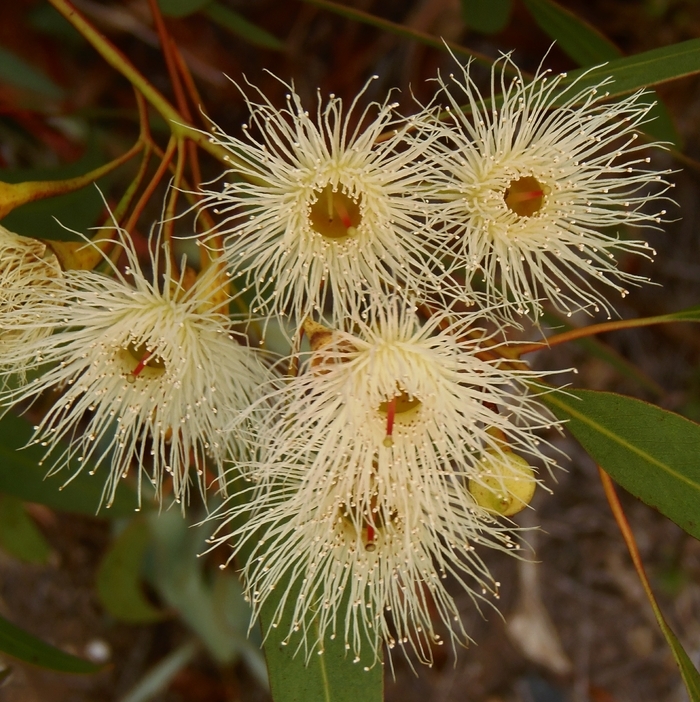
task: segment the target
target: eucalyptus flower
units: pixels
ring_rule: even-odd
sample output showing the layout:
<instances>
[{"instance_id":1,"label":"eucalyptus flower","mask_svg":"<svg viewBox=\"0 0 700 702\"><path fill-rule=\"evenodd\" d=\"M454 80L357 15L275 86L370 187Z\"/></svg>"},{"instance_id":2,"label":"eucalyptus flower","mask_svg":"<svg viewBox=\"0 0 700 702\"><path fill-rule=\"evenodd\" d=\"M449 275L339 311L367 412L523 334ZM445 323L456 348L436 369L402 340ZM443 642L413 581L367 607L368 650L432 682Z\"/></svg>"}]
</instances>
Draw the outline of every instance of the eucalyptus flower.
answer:
<instances>
[{"instance_id":1,"label":"eucalyptus flower","mask_svg":"<svg viewBox=\"0 0 700 702\"><path fill-rule=\"evenodd\" d=\"M171 491L175 502L186 501L191 482L198 483L203 493L209 484L204 471L209 463L217 476L222 477L225 460L243 450L236 436L227 431L234 415L256 399L257 388L267 382L269 372L253 350L239 343L231 332L229 318L218 311L211 298L221 291L210 274L200 275L190 288L184 287L184 277L175 275L168 247L157 242L149 263L154 275L150 279L140 264L131 237L120 229L118 241L128 261L123 273L107 259L108 273L80 270L65 271L63 289L34 303L32 311L38 338L6 351L4 366L35 368L40 374L26 386L0 394L3 405L31 402L46 391L53 391L56 400L36 426L32 442L46 447L56 472L69 463L75 476L84 464L91 463L91 473L105 463L110 468L102 499L109 506L118 483L134 466L138 474L139 494L144 476L161 499ZM172 489L163 487L166 477L170 478ZM20 318L21 309L5 316Z\"/></svg>"},{"instance_id":2,"label":"eucalyptus flower","mask_svg":"<svg viewBox=\"0 0 700 702\"><path fill-rule=\"evenodd\" d=\"M286 108L278 109L261 93L257 104L244 95L250 111L249 124L243 124L244 138L231 137L215 126L210 139L232 152L230 178L219 190L205 190L205 201L222 219L216 231L224 237L227 258L255 292L253 312L293 315L300 323L308 314L328 312L336 322L355 310L358 291L377 294L401 286L413 291L440 291L444 263L433 255L441 235L427 230L432 211L426 166L421 157L432 138L407 142L406 133L425 113L404 120L393 113L396 105L388 100L359 108L371 79L346 111L341 98L331 95L325 101L319 92L316 112L310 115L290 85Z\"/></svg>"},{"instance_id":3,"label":"eucalyptus flower","mask_svg":"<svg viewBox=\"0 0 700 702\"><path fill-rule=\"evenodd\" d=\"M605 101L611 77L589 88L580 84L584 77L569 83L565 73L551 77L548 71L540 71L527 82L507 54L493 65L490 94L482 96L467 67L448 81L438 79L450 106L441 141L432 141L433 179L442 183L443 226L455 237L449 251L461 262L468 282L483 277L489 304L511 298L521 313L541 314L541 299L549 300L559 310L570 313L579 309L612 311L601 286L626 296L628 287L648 279L619 269L616 255L634 253L650 259L655 253L646 241L625 238L639 227L656 227L666 216L664 193L670 186L665 177L670 171L659 171L650 164L649 148L660 146L639 138L639 129L650 120L651 103L642 91L621 99Z\"/></svg>"},{"instance_id":4,"label":"eucalyptus flower","mask_svg":"<svg viewBox=\"0 0 700 702\"><path fill-rule=\"evenodd\" d=\"M276 588L284 590L272 620L278 625L285 607L293 611L290 643L298 629L307 654L328 636L341 636L359 661L362 631L376 656L383 642L410 646L424 662L431 662L432 645L440 640L430 614L433 605L454 643L467 641L455 603L442 581L449 574L477 601L499 589L473 547L479 544L507 551L517 550L511 524L497 519L518 509L498 510L499 499L525 507L534 490L524 500L519 485L515 499L508 497L517 481L539 482L531 470L526 476L522 463L553 465L553 460L544 454L536 431L557 425L527 386L541 377L533 371L501 367L498 344L478 326L476 312L450 324L446 314L436 314L422 324L412 307L395 299L372 306L367 319L354 318L341 330L305 323L312 350L296 377L287 379L265 397L270 409L255 427L260 459L246 467L245 476L252 481L249 504L225 506L217 516L223 520L214 541L253 544L243 575L255 612L259 613ZM484 493L494 494L494 500L484 500Z\"/></svg>"}]
</instances>

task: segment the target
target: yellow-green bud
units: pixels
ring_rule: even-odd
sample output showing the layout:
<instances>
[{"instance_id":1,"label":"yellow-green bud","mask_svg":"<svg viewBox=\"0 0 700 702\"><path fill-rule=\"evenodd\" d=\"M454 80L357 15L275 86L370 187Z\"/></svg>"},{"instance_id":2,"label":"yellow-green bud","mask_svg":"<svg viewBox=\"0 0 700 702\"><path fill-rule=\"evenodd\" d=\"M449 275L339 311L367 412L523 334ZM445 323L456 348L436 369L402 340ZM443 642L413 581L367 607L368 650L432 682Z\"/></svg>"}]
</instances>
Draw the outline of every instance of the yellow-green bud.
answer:
<instances>
[{"instance_id":1,"label":"yellow-green bud","mask_svg":"<svg viewBox=\"0 0 700 702\"><path fill-rule=\"evenodd\" d=\"M469 490L477 504L486 509L504 516L512 516L526 507L532 499L537 482L533 468L521 457L510 451L506 451L502 454L490 454L480 462L479 467L481 474L478 479L469 479Z\"/></svg>"}]
</instances>

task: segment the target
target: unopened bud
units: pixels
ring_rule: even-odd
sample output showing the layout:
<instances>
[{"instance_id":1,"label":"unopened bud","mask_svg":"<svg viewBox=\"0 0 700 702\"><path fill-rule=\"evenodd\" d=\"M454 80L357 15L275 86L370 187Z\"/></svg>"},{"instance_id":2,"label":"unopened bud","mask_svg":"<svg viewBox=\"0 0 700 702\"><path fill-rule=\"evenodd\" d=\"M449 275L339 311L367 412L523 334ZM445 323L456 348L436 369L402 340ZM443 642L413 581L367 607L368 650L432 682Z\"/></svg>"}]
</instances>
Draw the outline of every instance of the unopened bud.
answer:
<instances>
[{"instance_id":1,"label":"unopened bud","mask_svg":"<svg viewBox=\"0 0 700 702\"><path fill-rule=\"evenodd\" d=\"M519 512L529 504L534 494L537 482L533 468L521 457L510 451L506 451L501 454L491 454L484 458L479 465L481 476L477 479L469 479L469 490L477 504L486 509L503 516L511 516Z\"/></svg>"}]
</instances>

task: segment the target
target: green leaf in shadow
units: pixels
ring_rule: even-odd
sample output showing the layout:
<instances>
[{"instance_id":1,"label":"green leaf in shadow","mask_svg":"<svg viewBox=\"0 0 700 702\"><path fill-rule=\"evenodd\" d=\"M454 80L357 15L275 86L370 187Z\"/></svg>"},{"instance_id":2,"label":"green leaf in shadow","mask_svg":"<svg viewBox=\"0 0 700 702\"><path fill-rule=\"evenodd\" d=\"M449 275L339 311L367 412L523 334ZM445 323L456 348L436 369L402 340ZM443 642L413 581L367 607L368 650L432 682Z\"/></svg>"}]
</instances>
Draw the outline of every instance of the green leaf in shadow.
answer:
<instances>
[{"instance_id":1,"label":"green leaf in shadow","mask_svg":"<svg viewBox=\"0 0 700 702\"><path fill-rule=\"evenodd\" d=\"M644 88L700 72L700 39L692 39L663 47L610 61L593 69L579 69L569 72L562 85L570 84L577 80L576 91L599 85L604 78L612 77L614 81L605 87L610 97L622 95ZM562 102L571 97L568 93L561 97Z\"/></svg>"},{"instance_id":2,"label":"green leaf in shadow","mask_svg":"<svg viewBox=\"0 0 700 702\"><path fill-rule=\"evenodd\" d=\"M470 29L486 34L494 34L499 32L507 26L512 9L512 0L460 0L463 19Z\"/></svg>"},{"instance_id":3,"label":"green leaf in shadow","mask_svg":"<svg viewBox=\"0 0 700 702\"><path fill-rule=\"evenodd\" d=\"M98 672L101 667L82 659L66 653L33 636L0 616L0 650L18 659L40 667L68 673L87 674Z\"/></svg>"},{"instance_id":4,"label":"green leaf in shadow","mask_svg":"<svg viewBox=\"0 0 700 702\"><path fill-rule=\"evenodd\" d=\"M163 619L167 614L153 606L146 598L141 587L143 558L150 541L150 532L148 526L143 520L136 518L126 528L113 542L110 549L102 560L97 575L97 592L104 609L117 619L133 623L149 623Z\"/></svg>"},{"instance_id":5,"label":"green leaf in shadow","mask_svg":"<svg viewBox=\"0 0 700 702\"><path fill-rule=\"evenodd\" d=\"M42 72L15 54L0 46L0 81L14 86L32 91L46 98L57 100L64 96L64 91Z\"/></svg>"},{"instance_id":6,"label":"green leaf in shadow","mask_svg":"<svg viewBox=\"0 0 700 702\"><path fill-rule=\"evenodd\" d=\"M24 448L33 435L32 426L24 419L8 413L0 421L0 491L17 497L25 501L40 503L55 509L100 517L113 518L132 515L138 506L137 494L122 482L118 487L113 504L109 509L103 508L97 511L102 499L104 478L99 471L94 475L90 476L90 466L84 466L82 472L63 488L69 473L59 473L47 478L47 466L38 465L45 453L44 447L35 445Z\"/></svg>"},{"instance_id":7,"label":"green leaf in shadow","mask_svg":"<svg viewBox=\"0 0 700 702\"><path fill-rule=\"evenodd\" d=\"M264 29L254 24L238 13L217 2L213 2L205 8L204 13L213 21L225 29L239 37L249 44L276 51L284 51L284 44L276 37Z\"/></svg>"},{"instance_id":8,"label":"green leaf in shadow","mask_svg":"<svg viewBox=\"0 0 700 702\"><path fill-rule=\"evenodd\" d=\"M158 0L158 4L161 10L164 15L174 17L185 17L202 9L212 0Z\"/></svg>"},{"instance_id":9,"label":"green leaf in shadow","mask_svg":"<svg viewBox=\"0 0 700 702\"><path fill-rule=\"evenodd\" d=\"M617 46L595 28L569 10L561 6L552 0L525 0L526 6L540 27L552 38L556 40L557 46L561 49L580 66L592 66L608 61L613 61L623 56ZM655 95L650 94L640 98L640 102L657 102L650 110L649 115L650 121L644 125L644 131L655 139L673 144L681 149L682 141L665 106Z\"/></svg>"},{"instance_id":10,"label":"green leaf in shadow","mask_svg":"<svg viewBox=\"0 0 700 702\"><path fill-rule=\"evenodd\" d=\"M21 500L13 496L5 494L0 494L0 547L13 556L26 562L33 563L46 563L52 550L40 530L26 512Z\"/></svg>"},{"instance_id":11,"label":"green leaf in shadow","mask_svg":"<svg viewBox=\"0 0 700 702\"><path fill-rule=\"evenodd\" d=\"M104 202L98 188L91 186L72 192L28 203L19 207L2 219L2 225L8 229L21 235L44 239L65 240L81 240L75 231L87 234L90 227L94 226L104 208ZM94 139L88 144L85 154L75 162L55 168L11 169L0 170L0 181L11 183L19 183L27 181L62 180L84 175L104 164L103 151ZM96 181L103 187L110 182L111 174Z\"/></svg>"}]
</instances>

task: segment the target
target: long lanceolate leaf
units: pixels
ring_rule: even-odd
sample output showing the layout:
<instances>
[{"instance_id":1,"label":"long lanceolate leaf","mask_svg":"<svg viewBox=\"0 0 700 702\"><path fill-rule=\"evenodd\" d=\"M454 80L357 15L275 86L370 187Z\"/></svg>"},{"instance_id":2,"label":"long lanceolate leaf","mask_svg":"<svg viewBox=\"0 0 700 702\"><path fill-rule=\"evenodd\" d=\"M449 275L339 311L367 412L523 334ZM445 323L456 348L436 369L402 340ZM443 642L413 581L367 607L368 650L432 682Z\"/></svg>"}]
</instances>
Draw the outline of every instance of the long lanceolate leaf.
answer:
<instances>
[{"instance_id":1,"label":"long lanceolate leaf","mask_svg":"<svg viewBox=\"0 0 700 702\"><path fill-rule=\"evenodd\" d=\"M383 698L383 666L379 661L372 666L367 664L372 658L370 643L366 643L367 661L354 662L353 654L345 649L342 636L323 641L321 654L315 651L307 658L303 645L299 648L299 638L292 637L288 644L283 643L291 628L293 607L289 607L276 628L269 626L278 602L275 598L269 597L262 609L261 623L266 636L264 645L273 702L381 702ZM282 597L285 588L282 583L275 591ZM287 600L288 605L294 601L292 597Z\"/></svg>"},{"instance_id":2,"label":"long lanceolate leaf","mask_svg":"<svg viewBox=\"0 0 700 702\"><path fill-rule=\"evenodd\" d=\"M658 510L696 538L700 538L700 443L700 425L674 413L636 399L612 393L586 390L569 390L566 394L550 393L541 397L559 419L567 420L567 428L605 472L632 494Z\"/></svg>"},{"instance_id":3,"label":"long lanceolate leaf","mask_svg":"<svg viewBox=\"0 0 700 702\"><path fill-rule=\"evenodd\" d=\"M638 549L630 526L626 518L612 482L609 476L599 468L604 489L614 515L631 555L633 563L651 605L659 626L671 649L678 666L691 702L700 702L700 675L677 637L666 621L656 600L649 581L646 575Z\"/></svg>"},{"instance_id":4,"label":"long lanceolate leaf","mask_svg":"<svg viewBox=\"0 0 700 702\"><path fill-rule=\"evenodd\" d=\"M571 83L577 80L576 89L578 90L599 85L604 79L609 77L613 79L606 88L610 97L622 95L641 89L700 72L700 38L687 41L607 62L593 69L580 69L568 73L565 83Z\"/></svg>"},{"instance_id":5,"label":"long lanceolate leaf","mask_svg":"<svg viewBox=\"0 0 700 702\"><path fill-rule=\"evenodd\" d=\"M98 672L101 667L82 659L68 654L31 635L0 616L0 651L26 662L42 667L63 672L85 674Z\"/></svg>"},{"instance_id":6,"label":"long lanceolate leaf","mask_svg":"<svg viewBox=\"0 0 700 702\"><path fill-rule=\"evenodd\" d=\"M116 497L109 509L98 510L103 498L104 475L99 472L91 476L89 467L85 467L64 489L60 489L72 475L68 469L46 478L51 463L40 464L46 450L38 445L25 447L32 437L32 426L25 420L8 413L0 421L0 491L30 502L37 502L53 508L70 512L116 518L133 514L138 505L136 494L123 484L119 486Z\"/></svg>"},{"instance_id":7,"label":"long lanceolate leaf","mask_svg":"<svg viewBox=\"0 0 700 702\"><path fill-rule=\"evenodd\" d=\"M525 5L542 29L557 42L557 46L570 56L580 67L593 66L609 61L614 61L622 57L622 52L608 39L595 28L573 13L552 0L525 0ZM648 117L650 121L644 125L644 130L655 139L672 143L678 147L681 143L681 139L675 128L671 117L664 105L655 94L651 93L643 98L648 102L657 102L651 107Z\"/></svg>"}]
</instances>

